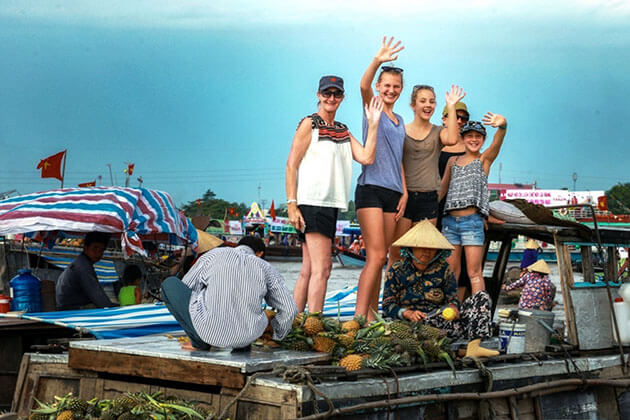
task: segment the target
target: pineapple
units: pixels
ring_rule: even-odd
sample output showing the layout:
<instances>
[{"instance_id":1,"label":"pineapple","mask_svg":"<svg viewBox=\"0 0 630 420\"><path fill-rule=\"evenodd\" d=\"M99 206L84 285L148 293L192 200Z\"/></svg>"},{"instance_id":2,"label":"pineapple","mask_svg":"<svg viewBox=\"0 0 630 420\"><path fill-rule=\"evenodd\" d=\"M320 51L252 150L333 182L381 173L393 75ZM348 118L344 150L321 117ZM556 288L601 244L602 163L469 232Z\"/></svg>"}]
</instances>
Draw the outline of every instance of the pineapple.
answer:
<instances>
[{"instance_id":1,"label":"pineapple","mask_svg":"<svg viewBox=\"0 0 630 420\"><path fill-rule=\"evenodd\" d=\"M349 333L344 333L346 334L341 334L337 336L337 340L338 340L340 344L350 349L354 341L354 336Z\"/></svg>"},{"instance_id":2,"label":"pineapple","mask_svg":"<svg viewBox=\"0 0 630 420\"><path fill-rule=\"evenodd\" d=\"M397 321L390 322L389 327L393 336L398 338L402 340L414 337L413 336L413 333L409 324L403 321Z\"/></svg>"},{"instance_id":3,"label":"pineapple","mask_svg":"<svg viewBox=\"0 0 630 420\"><path fill-rule=\"evenodd\" d=\"M50 414L38 413L32 413L28 418L28 420L49 420L51 416Z\"/></svg>"},{"instance_id":4,"label":"pineapple","mask_svg":"<svg viewBox=\"0 0 630 420\"><path fill-rule=\"evenodd\" d=\"M69 410L64 410L66 411L62 411L58 416L57 414L56 420L74 420L75 417L74 416L73 412Z\"/></svg>"},{"instance_id":5,"label":"pineapple","mask_svg":"<svg viewBox=\"0 0 630 420\"><path fill-rule=\"evenodd\" d=\"M355 319L341 323L341 329L347 333L352 333L356 334L357 331L361 328L359 324Z\"/></svg>"},{"instance_id":6,"label":"pineapple","mask_svg":"<svg viewBox=\"0 0 630 420\"><path fill-rule=\"evenodd\" d=\"M307 314L303 312L302 312L298 314L294 320L292 326L294 329L302 327L307 317Z\"/></svg>"},{"instance_id":7,"label":"pineapple","mask_svg":"<svg viewBox=\"0 0 630 420\"><path fill-rule=\"evenodd\" d=\"M313 336L323 331L324 327L322 320L318 316L314 315L310 315L304 322L304 332L309 336Z\"/></svg>"},{"instance_id":8,"label":"pineapple","mask_svg":"<svg viewBox=\"0 0 630 420\"><path fill-rule=\"evenodd\" d=\"M360 355L355 354L351 354L346 356L339 361L339 366L343 367L348 371L355 371L360 369L362 365L364 358Z\"/></svg>"},{"instance_id":9,"label":"pineapple","mask_svg":"<svg viewBox=\"0 0 630 420\"><path fill-rule=\"evenodd\" d=\"M89 404L85 401L78 398L70 398L67 402L67 408L74 413L77 414L81 415L85 413L90 408Z\"/></svg>"},{"instance_id":10,"label":"pineapple","mask_svg":"<svg viewBox=\"0 0 630 420\"><path fill-rule=\"evenodd\" d=\"M446 337L446 331L427 325L420 323L416 323L414 326L415 331L418 335L421 340L433 340L437 342L442 338Z\"/></svg>"},{"instance_id":11,"label":"pineapple","mask_svg":"<svg viewBox=\"0 0 630 420\"><path fill-rule=\"evenodd\" d=\"M335 341L328 337L324 335L318 335L313 338L313 350L318 351L316 352L332 353L335 346Z\"/></svg>"},{"instance_id":12,"label":"pineapple","mask_svg":"<svg viewBox=\"0 0 630 420\"><path fill-rule=\"evenodd\" d=\"M309 345L306 341L302 340L297 340L295 341L289 345L289 349L296 351L307 351L311 350Z\"/></svg>"}]
</instances>

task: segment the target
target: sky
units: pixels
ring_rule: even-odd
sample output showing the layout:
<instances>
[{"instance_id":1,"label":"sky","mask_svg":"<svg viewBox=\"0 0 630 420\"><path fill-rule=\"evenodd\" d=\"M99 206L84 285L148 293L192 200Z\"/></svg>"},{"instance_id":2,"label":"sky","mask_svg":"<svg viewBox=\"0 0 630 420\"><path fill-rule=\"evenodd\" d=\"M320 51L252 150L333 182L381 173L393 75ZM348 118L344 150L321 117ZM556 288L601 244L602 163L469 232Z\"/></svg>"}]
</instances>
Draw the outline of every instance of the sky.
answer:
<instances>
[{"instance_id":1,"label":"sky","mask_svg":"<svg viewBox=\"0 0 630 420\"><path fill-rule=\"evenodd\" d=\"M576 190L605 190L620 182L629 182L630 92L630 3L623 1L503 1L483 0L457 1L283 1L98 0L1 0L0 7L0 193L16 189L21 194L60 187L56 179L41 179L36 167L40 160L67 148L65 187L101 178L100 185L110 185L109 163L116 185L124 185L126 162L136 163L130 186L137 186L140 175L144 186L169 192L178 205L197 199L209 188L221 199L239 202L284 203L284 167L298 120L316 111L316 88L321 75L334 74L345 78L346 96L336 116L361 138L360 77L380 45L383 35L396 36L405 46L396 63L405 69L405 88L394 109L408 123L414 118L409 105L410 86L428 83L437 89L438 107L432 121L438 125L445 92L453 83L463 86L472 119L480 119L487 110L507 116L509 126L505 143L490 173L489 182L535 183L542 189L573 188L572 173L577 173ZM354 164L353 181L360 175L360 165Z\"/></svg>"}]
</instances>

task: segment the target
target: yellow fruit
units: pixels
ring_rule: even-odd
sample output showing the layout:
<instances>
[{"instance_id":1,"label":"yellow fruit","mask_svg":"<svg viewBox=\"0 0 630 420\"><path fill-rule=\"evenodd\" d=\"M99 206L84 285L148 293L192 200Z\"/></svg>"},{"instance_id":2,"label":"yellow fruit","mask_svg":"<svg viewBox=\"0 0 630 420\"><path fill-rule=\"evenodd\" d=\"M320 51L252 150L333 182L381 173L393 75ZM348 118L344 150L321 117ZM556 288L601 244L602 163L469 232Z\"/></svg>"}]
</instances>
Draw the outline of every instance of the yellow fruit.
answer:
<instances>
[{"instance_id":1,"label":"yellow fruit","mask_svg":"<svg viewBox=\"0 0 630 420\"><path fill-rule=\"evenodd\" d=\"M318 317L310 316L305 320L303 328L305 333L309 336L313 336L324 330L323 322Z\"/></svg>"},{"instance_id":2,"label":"yellow fruit","mask_svg":"<svg viewBox=\"0 0 630 420\"><path fill-rule=\"evenodd\" d=\"M443 310L442 315L445 320L450 321L454 319L456 315L454 310L452 308L448 307Z\"/></svg>"},{"instance_id":3,"label":"yellow fruit","mask_svg":"<svg viewBox=\"0 0 630 420\"><path fill-rule=\"evenodd\" d=\"M348 371L355 371L360 369L363 359L362 355L352 354L346 356L339 361L339 366L343 367Z\"/></svg>"},{"instance_id":4,"label":"yellow fruit","mask_svg":"<svg viewBox=\"0 0 630 420\"><path fill-rule=\"evenodd\" d=\"M62 411L56 418L56 420L73 420L74 418L73 412L69 410L64 410L66 411Z\"/></svg>"},{"instance_id":5,"label":"yellow fruit","mask_svg":"<svg viewBox=\"0 0 630 420\"><path fill-rule=\"evenodd\" d=\"M341 334L337 336L337 338L340 344L347 348L351 347L353 342L354 342L354 335L351 335L351 333L347 333L345 334Z\"/></svg>"},{"instance_id":6,"label":"yellow fruit","mask_svg":"<svg viewBox=\"0 0 630 420\"><path fill-rule=\"evenodd\" d=\"M323 336L316 336L313 340L313 350L319 352L330 353L334 350L335 342L331 338Z\"/></svg>"},{"instance_id":7,"label":"yellow fruit","mask_svg":"<svg viewBox=\"0 0 630 420\"><path fill-rule=\"evenodd\" d=\"M352 332L356 333L360 328L360 324L356 321L355 320L351 320L343 323L341 325L342 330L346 331L347 332Z\"/></svg>"},{"instance_id":8,"label":"yellow fruit","mask_svg":"<svg viewBox=\"0 0 630 420\"><path fill-rule=\"evenodd\" d=\"M302 325L307 317L307 316L308 315L303 312L302 312L297 315L292 324L293 329L302 327Z\"/></svg>"}]
</instances>

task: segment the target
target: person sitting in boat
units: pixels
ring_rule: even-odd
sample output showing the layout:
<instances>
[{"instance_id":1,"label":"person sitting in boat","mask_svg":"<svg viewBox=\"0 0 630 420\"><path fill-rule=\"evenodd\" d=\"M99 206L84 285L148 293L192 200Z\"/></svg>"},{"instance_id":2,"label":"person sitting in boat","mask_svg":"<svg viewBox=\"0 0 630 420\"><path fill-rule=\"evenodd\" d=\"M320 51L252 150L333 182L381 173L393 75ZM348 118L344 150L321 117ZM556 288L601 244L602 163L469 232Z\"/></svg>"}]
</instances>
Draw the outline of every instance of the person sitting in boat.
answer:
<instances>
[{"instance_id":1,"label":"person sitting in boat","mask_svg":"<svg viewBox=\"0 0 630 420\"><path fill-rule=\"evenodd\" d=\"M95 263L101 260L110 238L109 234L101 232L91 232L86 234L83 245L83 250L61 274L57 281L55 290L57 310L71 310L93 308L100 308L117 306L109 298L100 284L94 268Z\"/></svg>"},{"instance_id":2,"label":"person sitting in boat","mask_svg":"<svg viewBox=\"0 0 630 420\"><path fill-rule=\"evenodd\" d=\"M135 264L130 264L125 267L122 278L123 287L119 290L118 297L120 306L126 306L138 304L142 303L142 293L139 287L142 277L142 272L139 266Z\"/></svg>"},{"instance_id":3,"label":"person sitting in boat","mask_svg":"<svg viewBox=\"0 0 630 420\"><path fill-rule=\"evenodd\" d=\"M550 268L544 260L540 259L526 268L527 272L514 282L508 285L504 285L505 290L508 291L518 288L523 287L518 307L521 309L534 309L546 311L550 311L553 306L553 287L548 275L551 273Z\"/></svg>"},{"instance_id":4,"label":"person sitting in boat","mask_svg":"<svg viewBox=\"0 0 630 420\"><path fill-rule=\"evenodd\" d=\"M179 323L190 339L190 344L185 343L182 347L189 350L207 350L212 347L239 349L248 349L251 343L260 337L269 324L262 305L263 300L277 311L277 315L270 321L274 332L273 340L281 340L290 332L294 318L297 314L297 307L282 277L275 268L262 258L265 251L264 241L257 237L248 234L240 240L236 248L221 247L210 250L201 256L182 280L175 277L169 277L162 283L161 295L168 309Z\"/></svg>"},{"instance_id":5,"label":"person sitting in boat","mask_svg":"<svg viewBox=\"0 0 630 420\"><path fill-rule=\"evenodd\" d=\"M349 248L349 251L355 253L355 254L359 254L360 252L360 247L359 240L357 239L355 239Z\"/></svg>"},{"instance_id":6,"label":"person sitting in boat","mask_svg":"<svg viewBox=\"0 0 630 420\"><path fill-rule=\"evenodd\" d=\"M450 252L454 248L429 220L424 220L412 228L393 244L400 247L402 259L392 265L386 275L382 306L385 316L396 319L403 319L415 322L421 322L446 331L448 336L453 339L465 338L471 340L467 345L466 357L494 357L498 352L480 347L480 339L490 337L491 305L487 292L481 291L468 298L460 305L457 294L457 283L454 275L446 260ZM449 308L452 315L449 321L446 316L441 316L445 308Z\"/></svg>"}]
</instances>

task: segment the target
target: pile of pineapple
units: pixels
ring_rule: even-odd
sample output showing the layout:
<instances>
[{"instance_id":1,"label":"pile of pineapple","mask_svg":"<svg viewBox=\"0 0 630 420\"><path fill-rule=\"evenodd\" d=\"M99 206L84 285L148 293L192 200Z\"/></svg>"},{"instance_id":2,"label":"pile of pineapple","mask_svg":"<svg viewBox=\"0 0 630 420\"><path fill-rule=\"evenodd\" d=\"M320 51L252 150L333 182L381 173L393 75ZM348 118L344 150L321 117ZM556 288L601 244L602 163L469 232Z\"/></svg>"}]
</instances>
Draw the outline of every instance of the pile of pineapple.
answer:
<instances>
[{"instance_id":1,"label":"pile of pineapple","mask_svg":"<svg viewBox=\"0 0 630 420\"><path fill-rule=\"evenodd\" d=\"M387 322L375 313L376 320L368 325L365 318L360 316L342 323L332 317L324 317L319 313L299 313L293 323L292 331L279 344L284 348L300 351L313 351L330 353L335 363L349 371L354 371L362 368L387 369L391 367L409 366L421 363L425 365L429 362L445 361L454 370L449 340L444 331L427 325L400 320Z\"/></svg>"},{"instance_id":2,"label":"pile of pineapple","mask_svg":"<svg viewBox=\"0 0 630 420\"><path fill-rule=\"evenodd\" d=\"M55 401L49 405L36 400L40 407L32 410L27 420L66 420L89 419L116 420L139 420L144 419L167 420L192 419L203 419L214 418L213 414L196 402L183 401L174 397L165 396L160 392L150 395L143 392L137 393L127 393L123 396L112 400L105 399L101 400L95 399L88 401L74 397L70 393L63 397L55 397Z\"/></svg>"}]
</instances>

